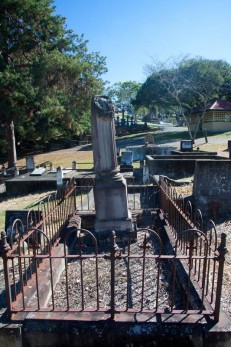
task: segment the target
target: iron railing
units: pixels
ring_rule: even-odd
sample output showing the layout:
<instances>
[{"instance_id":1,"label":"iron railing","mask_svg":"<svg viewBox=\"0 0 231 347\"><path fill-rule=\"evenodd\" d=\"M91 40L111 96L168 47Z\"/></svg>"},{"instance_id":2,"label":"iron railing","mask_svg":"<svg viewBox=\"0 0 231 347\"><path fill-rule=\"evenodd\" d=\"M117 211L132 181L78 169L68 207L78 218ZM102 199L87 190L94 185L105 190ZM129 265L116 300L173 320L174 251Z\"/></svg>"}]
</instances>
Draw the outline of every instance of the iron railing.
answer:
<instances>
[{"instance_id":1,"label":"iron railing","mask_svg":"<svg viewBox=\"0 0 231 347\"><path fill-rule=\"evenodd\" d=\"M176 247L176 254L178 249L182 255L189 256L188 262L184 264L188 275L188 281L193 277L194 281L198 284L202 294L202 303L204 297L213 309L213 314L218 321L220 307L222 286L223 272L226 249L226 234L222 232L220 243L218 245L218 237L216 227L213 221L209 220L206 224L203 221L202 213L199 209L193 210L191 202L187 201L183 197L172 184L171 180L164 176L160 176L159 184L160 190L160 207L167 220L170 240L171 236L178 247ZM189 298L189 291L187 295Z\"/></svg>"},{"instance_id":2,"label":"iron railing","mask_svg":"<svg viewBox=\"0 0 231 347\"><path fill-rule=\"evenodd\" d=\"M71 214L76 211L76 187L73 181L62 191L40 203L41 218L37 222L31 210L28 214L28 220L26 228L19 219L14 222L9 243L5 231L1 236L7 300L8 314L20 312L76 312L80 316L86 312L94 314L101 312L114 319L117 313L125 312L132 315L175 314L200 314L214 316L215 320L219 320L220 303L225 252L225 234L222 234L221 241L218 246L215 224L210 221L206 232L199 229L202 223L201 216L198 211L192 223L190 209L185 205L185 211L182 210L182 198L162 179L160 183L160 203L169 219L170 236L174 240L172 249L167 251L162 239L161 230L138 229L136 243L133 236L125 243L116 245L116 233L111 231L111 243L98 243L95 234L85 229L73 228L65 231L61 241L60 232ZM86 184L87 195L91 189Z\"/></svg>"},{"instance_id":3,"label":"iron railing","mask_svg":"<svg viewBox=\"0 0 231 347\"><path fill-rule=\"evenodd\" d=\"M216 311L218 307L217 300L218 291L215 297L208 300L207 279L211 274L211 265L217 262L219 266L218 271L212 278L217 283L213 285L219 291L219 277L221 273L224 251L224 238L217 255L210 256L204 251L203 256L194 255L191 247L183 255L181 247L176 241L175 255L164 255L162 241L157 232L149 229L139 229L138 234L138 242L129 242L126 246L117 247L115 232L111 233L111 245L99 246L95 237L90 231L82 229L73 229L66 234L64 243L53 247L44 232L38 229L34 229L29 232L27 240L25 238L20 240L16 249L10 249L3 254L8 302L8 313L41 311L45 312L76 312L81 313L88 312L95 313L99 312L107 314L113 319L117 313L125 312L132 314L195 314L214 315L217 320L219 318ZM203 278L198 278L198 289L192 284L195 279L195 267L201 271L196 271L196 277L200 273ZM186 230L185 237L191 241L192 230ZM186 270L182 271L182 262L185 263ZM37 240L43 238L43 243L38 244ZM184 290L179 285L183 282ZM61 277L57 270L59 265ZM71 237L74 244L68 241Z\"/></svg>"}]
</instances>

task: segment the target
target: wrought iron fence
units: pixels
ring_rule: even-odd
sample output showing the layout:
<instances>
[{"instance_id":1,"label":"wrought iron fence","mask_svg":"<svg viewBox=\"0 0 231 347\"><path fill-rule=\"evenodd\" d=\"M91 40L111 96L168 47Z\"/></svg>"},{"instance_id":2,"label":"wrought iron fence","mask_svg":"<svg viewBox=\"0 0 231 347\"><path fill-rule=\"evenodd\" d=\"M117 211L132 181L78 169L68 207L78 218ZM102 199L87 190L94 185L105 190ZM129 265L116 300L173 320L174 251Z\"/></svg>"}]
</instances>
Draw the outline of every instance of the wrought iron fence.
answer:
<instances>
[{"instance_id":1,"label":"wrought iron fence","mask_svg":"<svg viewBox=\"0 0 231 347\"><path fill-rule=\"evenodd\" d=\"M87 312L95 313L99 312L107 314L113 319L117 313L124 312L134 314L195 314L214 315L217 320L219 317L217 299L219 295L219 276L221 276L225 245L221 243L218 254L212 256L207 254L205 249L203 255L194 255L190 247L184 255L181 251L181 245L176 242L176 254L165 256L161 239L157 232L149 229L142 229L138 231L138 242L129 242L126 246L120 247L116 244L116 237L113 231L111 245L99 246L95 237L90 231L82 229L73 229L67 233L63 244L52 246L44 232L38 229L32 229L27 238L18 242L18 246L14 251L10 250L3 255L6 278L6 287L8 299L8 312L13 313L24 311L29 312L41 311L50 312L75 312L79 314ZM217 290L214 298L208 298L208 279L211 275L215 262L219 263L218 272L213 275L214 286ZM196 287L193 283L195 276L195 268L200 268L196 275L201 274L197 281L201 286ZM187 230L184 235L191 240L192 230ZM38 243L38 239L43 239L43 243ZM68 242L69 238L72 238L72 242ZM183 282L184 288L180 288ZM180 264L185 263L185 267ZM60 272L56 270L60 267Z\"/></svg>"},{"instance_id":2,"label":"wrought iron fence","mask_svg":"<svg viewBox=\"0 0 231 347\"><path fill-rule=\"evenodd\" d=\"M198 211L193 223L189 217L192 210L185 206L185 213L182 209L182 200L163 179L160 183L161 206L165 208L165 214L169 216L169 226L174 237L174 243L172 251L166 253L159 229L138 229L137 234L137 241L131 238L126 244L116 244L116 237L115 232L111 231L111 244L105 243L98 244L95 234L88 230L75 228L65 232L63 239L60 239L60 231L71 213L76 210L76 187L73 181L62 191L40 203L41 219L37 221L33 217L33 211L28 212L28 220L26 228L20 220L16 220L12 228L11 245L8 244L6 233L2 232L2 253L6 283L7 307L9 313L37 311L48 312L75 312L79 315L89 312L93 314L101 312L108 315L113 319L117 313L126 312L134 315L175 314L201 314L214 316L215 320L219 320L220 303L225 250L225 234L223 234L219 246L217 238L215 225L211 220L206 232L199 229L202 223L201 216Z\"/></svg>"},{"instance_id":3,"label":"wrought iron fence","mask_svg":"<svg viewBox=\"0 0 231 347\"><path fill-rule=\"evenodd\" d=\"M226 234L222 232L220 243L218 245L218 237L216 227L212 219L204 223L201 211L197 208L194 212L190 201L185 201L184 197L177 191L176 187L172 186L171 180L164 176L160 176L159 186L160 188L160 204L162 211L166 218L170 232L177 245L175 254L177 254L177 249L183 255L190 258L184 262L188 280L194 279L198 284L202 294L202 303L204 297L214 310L214 316L218 321L220 306L222 285L223 271L226 249ZM186 297L189 297L189 291Z\"/></svg>"},{"instance_id":4,"label":"wrought iron fence","mask_svg":"<svg viewBox=\"0 0 231 347\"><path fill-rule=\"evenodd\" d=\"M130 210L134 211L135 210L147 209L151 209L158 206L158 186L154 182L152 183L147 182L146 184L136 183L136 180L134 176L129 174L123 174L123 176L127 182L128 204ZM84 175L79 181L76 185L76 199L77 209L80 213L84 211L95 211L94 197L93 193L93 189L95 184L95 180L93 176L89 175Z\"/></svg>"}]
</instances>

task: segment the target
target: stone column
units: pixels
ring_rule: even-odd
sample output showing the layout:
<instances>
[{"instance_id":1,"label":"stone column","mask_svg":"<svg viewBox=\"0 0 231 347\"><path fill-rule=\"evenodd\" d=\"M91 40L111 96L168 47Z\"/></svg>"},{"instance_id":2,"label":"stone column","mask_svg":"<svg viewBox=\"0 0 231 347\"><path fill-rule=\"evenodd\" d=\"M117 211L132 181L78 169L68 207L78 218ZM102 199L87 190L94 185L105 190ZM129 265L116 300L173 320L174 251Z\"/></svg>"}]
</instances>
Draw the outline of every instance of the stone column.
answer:
<instances>
[{"instance_id":1,"label":"stone column","mask_svg":"<svg viewBox=\"0 0 231 347\"><path fill-rule=\"evenodd\" d=\"M117 161L115 136L114 108L110 99L105 96L95 96L92 98L91 111L91 118L92 138L94 165L96 180L94 189L94 193L96 213L95 232L107 232L113 230L119 232L132 231L132 221L130 212L128 209L127 188L126 181L117 169Z\"/></svg>"}]
</instances>

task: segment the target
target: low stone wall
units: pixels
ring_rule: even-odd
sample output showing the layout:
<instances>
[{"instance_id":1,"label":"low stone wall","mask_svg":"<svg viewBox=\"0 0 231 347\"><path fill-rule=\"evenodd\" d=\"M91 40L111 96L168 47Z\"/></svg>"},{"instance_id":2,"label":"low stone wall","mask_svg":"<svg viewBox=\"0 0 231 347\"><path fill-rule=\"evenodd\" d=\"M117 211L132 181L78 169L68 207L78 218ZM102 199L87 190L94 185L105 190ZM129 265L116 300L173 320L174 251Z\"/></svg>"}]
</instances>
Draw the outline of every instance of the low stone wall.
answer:
<instances>
[{"instance_id":1,"label":"low stone wall","mask_svg":"<svg viewBox=\"0 0 231 347\"><path fill-rule=\"evenodd\" d=\"M231 214L231 207L230 203L231 197L231 160L226 160L222 161L218 160L198 160L196 161L194 177L193 194L194 195L196 208L201 209L202 213L206 214L210 217L217 217L223 214Z\"/></svg>"},{"instance_id":2,"label":"low stone wall","mask_svg":"<svg viewBox=\"0 0 231 347\"><path fill-rule=\"evenodd\" d=\"M170 155L172 151L172 150L176 149L176 147L170 146L162 146L150 144L149 145L145 146L147 145L128 146L126 147L126 151L131 151L133 154L133 161L140 161L144 160L146 155Z\"/></svg>"},{"instance_id":3,"label":"low stone wall","mask_svg":"<svg viewBox=\"0 0 231 347\"><path fill-rule=\"evenodd\" d=\"M158 175L163 175L167 176L172 179L178 179L193 176L195 168L195 164L197 160L208 160L215 159L219 162L223 160L226 161L226 158L214 156L215 157L208 156L208 158L203 157L203 159L199 159L194 156L186 155L187 156L179 155L154 156L146 155L146 165L151 176Z\"/></svg>"},{"instance_id":4,"label":"low stone wall","mask_svg":"<svg viewBox=\"0 0 231 347\"><path fill-rule=\"evenodd\" d=\"M169 157L167 156L166 158L160 157L146 156L146 166L148 167L149 175L153 176L156 175L164 175L169 177L170 178L174 179L188 177L192 176L194 172L195 163L195 159L184 159L180 157L174 158L172 157L174 156Z\"/></svg>"}]
</instances>

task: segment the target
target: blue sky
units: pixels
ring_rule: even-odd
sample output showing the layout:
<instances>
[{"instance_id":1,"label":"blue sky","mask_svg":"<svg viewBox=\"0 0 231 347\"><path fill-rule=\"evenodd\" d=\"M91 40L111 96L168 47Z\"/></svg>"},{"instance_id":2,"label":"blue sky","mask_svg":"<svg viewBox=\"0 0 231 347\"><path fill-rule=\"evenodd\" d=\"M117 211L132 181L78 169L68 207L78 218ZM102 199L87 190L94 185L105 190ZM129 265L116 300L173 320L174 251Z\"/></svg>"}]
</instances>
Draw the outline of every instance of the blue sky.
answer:
<instances>
[{"instance_id":1,"label":"blue sky","mask_svg":"<svg viewBox=\"0 0 231 347\"><path fill-rule=\"evenodd\" d=\"M147 77L144 72L144 66L151 63L152 59L165 60L172 57L188 54L192 57L199 56L210 59L223 59L231 64L231 24L230 20L231 8L231 0L108 0L55 0L53 4L56 8L56 13L66 17L67 28L71 29L78 34L84 34L85 39L89 40L88 47L90 52L97 52L106 57L108 72L102 77L112 83L130 81L144 82Z\"/></svg>"}]
</instances>

